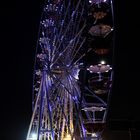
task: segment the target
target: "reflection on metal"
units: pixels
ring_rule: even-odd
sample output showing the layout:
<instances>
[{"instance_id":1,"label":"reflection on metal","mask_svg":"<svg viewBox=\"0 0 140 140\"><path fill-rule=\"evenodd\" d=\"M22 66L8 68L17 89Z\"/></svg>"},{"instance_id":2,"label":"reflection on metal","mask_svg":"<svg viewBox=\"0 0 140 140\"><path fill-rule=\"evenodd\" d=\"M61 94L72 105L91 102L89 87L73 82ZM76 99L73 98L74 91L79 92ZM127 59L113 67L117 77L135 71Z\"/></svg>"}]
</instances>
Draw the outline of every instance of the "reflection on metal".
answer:
<instances>
[{"instance_id":1,"label":"reflection on metal","mask_svg":"<svg viewBox=\"0 0 140 140\"><path fill-rule=\"evenodd\" d=\"M104 18L107 14L107 13L100 11L98 12L94 12L94 14L93 15L96 20Z\"/></svg>"},{"instance_id":2,"label":"reflection on metal","mask_svg":"<svg viewBox=\"0 0 140 140\"><path fill-rule=\"evenodd\" d=\"M109 53L109 49L105 48L98 48L94 49L94 52L99 55L104 55Z\"/></svg>"},{"instance_id":3,"label":"reflection on metal","mask_svg":"<svg viewBox=\"0 0 140 140\"><path fill-rule=\"evenodd\" d=\"M105 77L101 76L102 77L93 77L88 80L90 88L97 94L103 94L108 93L110 87L112 82L111 82L109 77Z\"/></svg>"},{"instance_id":4,"label":"reflection on metal","mask_svg":"<svg viewBox=\"0 0 140 140\"><path fill-rule=\"evenodd\" d=\"M100 132L104 129L105 125L105 122L99 121L95 122L97 121L92 122L94 121L89 121L84 123L85 127L88 132L86 133L90 134L88 133L93 134L91 133L95 132L93 133Z\"/></svg>"},{"instance_id":5,"label":"reflection on metal","mask_svg":"<svg viewBox=\"0 0 140 140\"><path fill-rule=\"evenodd\" d=\"M92 3L98 4L104 2L102 3L107 2L110 0L89 0L89 3L94 4Z\"/></svg>"},{"instance_id":6,"label":"reflection on metal","mask_svg":"<svg viewBox=\"0 0 140 140\"><path fill-rule=\"evenodd\" d=\"M89 73L102 73L107 72L112 69L110 65L105 65L100 64L96 65L92 65L88 68L86 69L89 71L91 72Z\"/></svg>"},{"instance_id":7,"label":"reflection on metal","mask_svg":"<svg viewBox=\"0 0 140 140\"><path fill-rule=\"evenodd\" d=\"M93 36L99 36L104 37L108 35L112 30L112 28L108 25L100 24L98 25L92 26L89 31L89 33Z\"/></svg>"},{"instance_id":8,"label":"reflection on metal","mask_svg":"<svg viewBox=\"0 0 140 140\"><path fill-rule=\"evenodd\" d=\"M83 123L86 130L86 134L87 134L86 136L95 137L95 136L100 137L101 132L104 130L106 123L104 118L106 115L106 110L107 108L100 103L94 104L89 104L87 103L82 109L83 114L85 114L85 116L83 120ZM93 132L95 135L93 136ZM90 117L90 118L88 117L89 115Z\"/></svg>"},{"instance_id":9,"label":"reflection on metal","mask_svg":"<svg viewBox=\"0 0 140 140\"><path fill-rule=\"evenodd\" d=\"M105 40L107 35L113 30L113 26L109 20L110 23L106 25L103 21L108 15L111 10L107 11L106 8L111 8L108 0L93 0L89 1L81 0L76 1L74 0L46 0L43 10L40 26L39 35L36 53L35 67L33 89L33 98L32 100L33 112L27 136L26 140L77 140L81 139L100 140L97 138L101 137L101 133L105 127L106 121L108 100L102 96L108 97L110 94L112 74L111 74L112 64L107 65L105 61L97 62L97 55L99 55L101 61L104 54L108 55L109 59L113 59L107 53L113 49L107 50L108 46L103 45L103 46L98 45L94 42L97 39ZM90 53L93 53L93 62L84 62ZM89 36L96 45L92 47L88 45ZM94 21L88 20L89 16L91 12L92 12L92 20L96 20L97 26ZM90 11L92 9L99 9L94 11ZM91 51L94 47L94 52ZM99 48L95 48L95 47L99 46ZM105 7L105 9L101 8ZM103 94L105 95L98 95Z\"/></svg>"},{"instance_id":10,"label":"reflection on metal","mask_svg":"<svg viewBox=\"0 0 140 140\"><path fill-rule=\"evenodd\" d=\"M64 138L63 140L71 140L72 139L70 134L67 134ZM73 138L73 140L74 140L74 139Z\"/></svg>"},{"instance_id":11,"label":"reflection on metal","mask_svg":"<svg viewBox=\"0 0 140 140\"><path fill-rule=\"evenodd\" d=\"M88 111L102 111L107 109L104 107L99 107L94 106L90 107L86 107L81 110Z\"/></svg>"}]
</instances>

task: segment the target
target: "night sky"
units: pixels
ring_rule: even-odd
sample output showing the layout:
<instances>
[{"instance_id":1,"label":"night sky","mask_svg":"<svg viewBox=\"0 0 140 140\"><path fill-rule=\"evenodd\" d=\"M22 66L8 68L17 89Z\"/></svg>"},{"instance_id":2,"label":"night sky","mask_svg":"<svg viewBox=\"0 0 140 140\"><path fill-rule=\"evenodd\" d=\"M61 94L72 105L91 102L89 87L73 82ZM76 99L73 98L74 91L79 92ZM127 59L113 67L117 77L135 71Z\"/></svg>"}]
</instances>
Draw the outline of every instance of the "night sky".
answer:
<instances>
[{"instance_id":1,"label":"night sky","mask_svg":"<svg viewBox=\"0 0 140 140\"><path fill-rule=\"evenodd\" d=\"M39 23L43 4L43 0L27 0L17 1L6 1L2 4L0 4L0 46L1 65L0 69L2 70L1 75L1 90L0 94L1 110L1 122L0 126L2 131L0 133L4 140L25 140L32 112L31 109L32 82L35 51L35 49L38 35ZM115 3L115 23L116 33L115 49L114 66L114 70L115 74L111 100L110 104L109 119L113 125L113 120L119 120L121 122L125 122L126 126L122 127L122 123L118 125L121 125L116 129L127 129L130 124L135 125L129 122L135 121L134 122L140 121L139 109L140 103L140 98L138 98L138 94L140 94L140 90L139 71L138 65L140 64L139 59L140 52L136 49L140 46L135 43L139 43L138 38L134 33L138 32L137 27L139 28L137 21L132 22L138 18L132 18L135 13L137 9L131 10L126 1L116 0Z\"/></svg>"}]
</instances>

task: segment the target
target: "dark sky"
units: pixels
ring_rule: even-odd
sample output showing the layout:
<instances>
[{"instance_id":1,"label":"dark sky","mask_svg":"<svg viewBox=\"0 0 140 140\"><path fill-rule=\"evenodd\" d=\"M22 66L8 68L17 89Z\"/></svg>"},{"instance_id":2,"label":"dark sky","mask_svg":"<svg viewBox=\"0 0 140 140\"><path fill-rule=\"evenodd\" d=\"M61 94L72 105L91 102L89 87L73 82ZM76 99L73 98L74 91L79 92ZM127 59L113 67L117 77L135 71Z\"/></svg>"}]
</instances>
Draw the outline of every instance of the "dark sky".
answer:
<instances>
[{"instance_id":1,"label":"dark sky","mask_svg":"<svg viewBox=\"0 0 140 140\"><path fill-rule=\"evenodd\" d=\"M25 139L29 125L29 123L31 116L31 104L32 82L32 78L35 48L36 46L38 29L42 6L43 1L39 0L31 0L17 1L4 1L5 3L0 4L0 27L1 53L1 58L2 62L1 67L2 72L1 75L2 79L1 101L2 109L1 111L2 123L0 124L2 131L1 130L4 140L25 140Z\"/></svg>"},{"instance_id":2,"label":"dark sky","mask_svg":"<svg viewBox=\"0 0 140 140\"><path fill-rule=\"evenodd\" d=\"M36 44L40 17L43 4L43 0L23 0L19 1L13 0L15 1L3 1L6 3L0 4L0 32L1 64L1 79L2 85L0 94L1 106L1 121L2 121L0 125L2 130L1 133L4 138L3 140L25 140L31 116L31 104L32 82L34 58ZM139 37L135 35L138 25L137 20L134 25L133 21L138 19L132 17L136 14L136 9L133 11L130 7L127 1L115 0L115 20L116 36L114 66L114 70L115 74L114 79L113 89L110 107L110 120L118 119L122 121L140 121L140 117L138 107L140 103L138 96L140 94L139 75L139 70L138 65L140 64L138 59L139 59L140 52L136 49L140 46L135 44L140 42L138 42Z\"/></svg>"}]
</instances>

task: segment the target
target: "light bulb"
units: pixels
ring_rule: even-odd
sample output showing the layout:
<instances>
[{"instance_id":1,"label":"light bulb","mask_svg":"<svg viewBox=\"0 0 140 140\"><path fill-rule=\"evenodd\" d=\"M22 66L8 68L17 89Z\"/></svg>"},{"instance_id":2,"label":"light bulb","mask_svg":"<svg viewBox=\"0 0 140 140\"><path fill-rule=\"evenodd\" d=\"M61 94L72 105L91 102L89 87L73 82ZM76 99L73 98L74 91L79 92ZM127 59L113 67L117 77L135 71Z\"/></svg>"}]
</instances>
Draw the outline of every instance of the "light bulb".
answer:
<instances>
[{"instance_id":1,"label":"light bulb","mask_svg":"<svg viewBox=\"0 0 140 140\"><path fill-rule=\"evenodd\" d=\"M103 65L106 63L103 59L100 63Z\"/></svg>"},{"instance_id":2,"label":"light bulb","mask_svg":"<svg viewBox=\"0 0 140 140\"><path fill-rule=\"evenodd\" d=\"M32 133L32 139L37 139L37 134L36 133Z\"/></svg>"}]
</instances>

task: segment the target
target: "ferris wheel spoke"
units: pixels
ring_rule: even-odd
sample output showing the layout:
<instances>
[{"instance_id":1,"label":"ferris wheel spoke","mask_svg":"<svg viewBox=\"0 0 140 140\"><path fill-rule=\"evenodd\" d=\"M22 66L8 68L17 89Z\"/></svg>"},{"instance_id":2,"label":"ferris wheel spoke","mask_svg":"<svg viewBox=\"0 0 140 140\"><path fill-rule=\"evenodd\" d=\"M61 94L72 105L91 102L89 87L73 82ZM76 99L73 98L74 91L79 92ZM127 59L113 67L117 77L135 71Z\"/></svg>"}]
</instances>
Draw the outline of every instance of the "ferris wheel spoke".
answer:
<instances>
[{"instance_id":1,"label":"ferris wheel spoke","mask_svg":"<svg viewBox=\"0 0 140 140\"><path fill-rule=\"evenodd\" d=\"M67 7L65 3L64 6L65 4L64 8L67 9L65 11L64 18L62 18L60 29L57 39L56 46L58 45L59 39L61 37L64 26L63 26L66 20L66 18L68 14L71 3L71 1L69 1ZM64 2L65 2L65 1L64 0Z\"/></svg>"},{"instance_id":2,"label":"ferris wheel spoke","mask_svg":"<svg viewBox=\"0 0 140 140\"><path fill-rule=\"evenodd\" d=\"M82 11L80 13L79 11L77 15L80 14L80 17L78 18L79 17L75 18L75 22L78 21L77 25L76 23L74 27L74 28L77 34L78 30L79 32L79 27L81 23L85 9L84 9L86 2L84 2L84 4L82 6Z\"/></svg>"},{"instance_id":3,"label":"ferris wheel spoke","mask_svg":"<svg viewBox=\"0 0 140 140\"><path fill-rule=\"evenodd\" d=\"M53 63L52 61L51 67L56 64L61 57L65 55L64 54L70 47L71 46L67 46L59 55L54 61Z\"/></svg>"},{"instance_id":4,"label":"ferris wheel spoke","mask_svg":"<svg viewBox=\"0 0 140 140\"><path fill-rule=\"evenodd\" d=\"M58 80L61 86L65 89L68 94L72 95L71 92L64 83L61 82L61 80L51 75L54 79Z\"/></svg>"},{"instance_id":5,"label":"ferris wheel spoke","mask_svg":"<svg viewBox=\"0 0 140 140\"><path fill-rule=\"evenodd\" d=\"M38 93L37 98L38 99L36 99L34 108L33 113L29 127L28 133L26 139L27 140L28 140L28 139L30 136L31 130L33 126L33 121L35 120L35 116L37 112L37 110L39 99L41 95L41 87ZM42 82L44 81L41 81L41 85L40 85L42 88ZM37 131L37 130L36 129L36 131Z\"/></svg>"},{"instance_id":6,"label":"ferris wheel spoke","mask_svg":"<svg viewBox=\"0 0 140 140\"><path fill-rule=\"evenodd\" d=\"M70 124L69 125L70 121L69 123L68 120L67 115L66 115L68 111L70 111L67 104L68 100L68 97L65 96L69 96L65 94L63 95L66 95L62 97L65 97L63 102L61 102L62 100L61 99L59 100L60 102L61 107L62 111L63 120L63 124L62 128L63 130L62 131L63 135L62 133L62 138L63 138L65 131L64 133L64 128L67 127L67 131L69 132L66 132L72 134L72 132L70 131L72 131L69 126Z\"/></svg>"},{"instance_id":7,"label":"ferris wheel spoke","mask_svg":"<svg viewBox=\"0 0 140 140\"><path fill-rule=\"evenodd\" d=\"M112 4L109 8L109 2L101 0L97 2L98 1L93 0L91 5L89 1L81 0L76 1L70 0L47 0L43 9L42 17L40 23L40 27L38 41L37 45L39 46L36 51L36 64L35 69L40 71L34 76L33 107L33 114L26 140L64 140L69 139L73 140L86 139L89 134L91 136L94 131L90 132L88 129L87 125L93 129L99 121L103 124L106 120L108 108L109 97L111 93L112 81L112 71L101 73L100 80L102 75L108 76L102 81L98 81L94 80L94 75L96 75L97 70L86 75L84 80L88 82L83 83L82 79L83 70L87 70L87 65L90 66L92 62L94 67L94 61L93 62L86 60L95 56L95 62L98 54L99 59L105 56L110 57L104 47L107 47L109 53L113 53L111 47L106 45L110 44L111 37L113 30L112 20L102 25L100 21L108 20L112 13ZM108 88L105 96L101 96L96 91L101 91L103 88ZM95 84L95 87L90 86L89 80L90 76L94 81L90 84ZM101 119L96 117L101 110ZM35 133L37 137L31 135ZM104 68L107 65L103 64ZM96 90L95 92L95 88L99 88Z\"/></svg>"},{"instance_id":8,"label":"ferris wheel spoke","mask_svg":"<svg viewBox=\"0 0 140 140\"><path fill-rule=\"evenodd\" d=\"M77 53L76 49L79 50L80 50L80 46L77 48L78 45L81 44L81 40L80 39L85 40L83 39L85 38L82 39L81 37L81 33L83 32L79 33L79 36L74 40L72 52L71 57L73 58L74 55L75 57L75 51ZM85 26L86 25L82 26L85 27ZM84 29L83 27L82 30ZM76 41L76 39L77 39L77 40Z\"/></svg>"},{"instance_id":9,"label":"ferris wheel spoke","mask_svg":"<svg viewBox=\"0 0 140 140\"><path fill-rule=\"evenodd\" d=\"M92 48L89 48L87 52L79 55L78 59L73 63L76 64L82 59L82 58L86 56L86 54L92 50Z\"/></svg>"},{"instance_id":10,"label":"ferris wheel spoke","mask_svg":"<svg viewBox=\"0 0 140 140\"><path fill-rule=\"evenodd\" d=\"M88 91L97 99L102 103L103 103L104 106L107 106L107 104L104 100L103 102L103 99L102 99L96 95L95 95L93 91L92 91L87 87L85 85L85 89Z\"/></svg>"},{"instance_id":11,"label":"ferris wheel spoke","mask_svg":"<svg viewBox=\"0 0 140 140\"><path fill-rule=\"evenodd\" d=\"M73 50L73 48L75 48L76 45L75 45L75 43L72 43L75 42L76 38L78 41L77 41L77 45L79 43L79 39L81 37L81 34L86 25L86 24L83 25L80 31L80 29L79 32L74 34L74 38L71 37L71 39L69 40L69 43L66 48L72 45L72 49L69 50ZM59 53L59 51L56 51L56 54ZM59 50L59 47L58 47ZM62 50L62 51L64 51ZM77 38L78 38L78 39ZM73 44L73 45L72 44Z\"/></svg>"},{"instance_id":12,"label":"ferris wheel spoke","mask_svg":"<svg viewBox=\"0 0 140 140\"><path fill-rule=\"evenodd\" d=\"M60 49L61 45L64 40L64 38L66 35L70 30L70 26L73 20L73 18L77 11L80 4L81 0L79 0L74 11L71 13L71 16L70 21L69 21L65 30L61 37L58 38L59 42L59 44L57 48L56 52ZM66 12L66 14L67 14L67 13Z\"/></svg>"},{"instance_id":13,"label":"ferris wheel spoke","mask_svg":"<svg viewBox=\"0 0 140 140\"><path fill-rule=\"evenodd\" d=\"M84 38L79 47L76 51L71 61L72 64L72 62L75 58L78 52L83 45L86 39L87 38ZM76 61L75 65L77 63Z\"/></svg>"},{"instance_id":14,"label":"ferris wheel spoke","mask_svg":"<svg viewBox=\"0 0 140 140\"><path fill-rule=\"evenodd\" d=\"M60 131L61 127L62 117L62 112L61 105L58 99L55 101L55 106L54 106L52 111L53 113L53 117L52 118L54 126L54 130L56 134L57 132L57 134L60 139L60 133L61 129ZM62 97L61 98L62 101L64 97L65 96L60 95L56 98ZM59 121L58 122L56 121L58 118ZM58 91L61 93L62 90ZM58 132L56 130L57 128Z\"/></svg>"},{"instance_id":15,"label":"ferris wheel spoke","mask_svg":"<svg viewBox=\"0 0 140 140\"><path fill-rule=\"evenodd\" d=\"M69 82L69 86L71 89L72 92L73 90L73 94L72 94L75 101L79 101L80 97L80 92L81 92L78 85L77 81L74 80L76 79L72 80L68 80L71 82Z\"/></svg>"},{"instance_id":16,"label":"ferris wheel spoke","mask_svg":"<svg viewBox=\"0 0 140 140\"><path fill-rule=\"evenodd\" d=\"M47 102L48 115L50 124L51 136L52 140L54 140L54 133L53 130L54 132L53 127L53 123L51 117L52 119L52 112L51 103L49 97L49 90L50 89L46 90L46 87L48 87L48 80L45 75L43 72L44 78L45 76L43 90L44 90L45 96L47 98L45 98ZM43 96L42 98L44 98ZM47 81L46 82L46 80L47 80ZM50 83L49 82L49 84L50 84Z\"/></svg>"}]
</instances>

